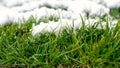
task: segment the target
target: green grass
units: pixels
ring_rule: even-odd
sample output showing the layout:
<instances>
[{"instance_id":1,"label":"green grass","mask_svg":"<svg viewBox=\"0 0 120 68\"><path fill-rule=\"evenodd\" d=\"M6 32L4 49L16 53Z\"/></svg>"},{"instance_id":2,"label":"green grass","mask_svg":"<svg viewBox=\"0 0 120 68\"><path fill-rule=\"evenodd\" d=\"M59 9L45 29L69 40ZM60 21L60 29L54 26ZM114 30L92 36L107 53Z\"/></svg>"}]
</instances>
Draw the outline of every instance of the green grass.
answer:
<instances>
[{"instance_id":1,"label":"green grass","mask_svg":"<svg viewBox=\"0 0 120 68\"><path fill-rule=\"evenodd\" d=\"M83 20L81 29L76 29L76 34L75 34L73 29L71 29L67 28L62 31L62 34L60 34L57 36L53 33L39 34L39 36L33 37L31 34L30 30L32 26L33 22L36 23L35 19L30 18L25 24L8 24L4 26L0 27L0 67L7 68L17 68L15 67L22 68L40 68L38 67L47 68L66 68L64 67L71 68L115 68L120 67L120 26L116 26L115 28L111 29L110 29L107 24L105 29L97 29L97 26L102 23L100 22L96 22L93 26L87 27L83 24L85 23L84 20ZM105 22L108 24L108 21Z\"/></svg>"},{"instance_id":2,"label":"green grass","mask_svg":"<svg viewBox=\"0 0 120 68\"><path fill-rule=\"evenodd\" d=\"M120 17L120 7L116 8L111 8L110 11L110 15L115 19L119 19Z\"/></svg>"}]
</instances>

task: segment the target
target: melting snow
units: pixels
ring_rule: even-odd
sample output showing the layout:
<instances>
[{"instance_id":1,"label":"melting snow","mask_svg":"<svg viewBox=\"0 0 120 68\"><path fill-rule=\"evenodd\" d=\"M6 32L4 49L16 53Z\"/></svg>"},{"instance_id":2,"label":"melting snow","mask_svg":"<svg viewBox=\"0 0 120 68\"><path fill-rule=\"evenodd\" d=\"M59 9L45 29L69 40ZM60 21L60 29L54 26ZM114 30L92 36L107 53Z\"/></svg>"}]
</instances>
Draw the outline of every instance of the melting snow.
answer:
<instances>
[{"instance_id":1,"label":"melting snow","mask_svg":"<svg viewBox=\"0 0 120 68\"><path fill-rule=\"evenodd\" d=\"M41 32L50 32L54 31L57 34L60 29L69 26L75 28L80 28L81 26L81 22L80 15L82 15L84 19L85 16L86 18L86 12L90 13L89 14L89 16L101 16L105 14L109 13L110 8L115 7L120 7L120 0L88 0L1 0L0 3L0 25L3 25L9 22L15 22L24 21L22 20L27 21L32 14L36 19L37 21L43 17L47 17L54 16L60 19L56 22L52 21L50 21L47 23L42 22L38 25L34 25L32 28L32 34L35 35ZM93 21L93 19L89 18L86 23L87 26L88 22L89 21ZM74 23L71 22L74 20ZM50 7L52 8L47 8ZM90 24L92 24L91 22Z\"/></svg>"}]
</instances>

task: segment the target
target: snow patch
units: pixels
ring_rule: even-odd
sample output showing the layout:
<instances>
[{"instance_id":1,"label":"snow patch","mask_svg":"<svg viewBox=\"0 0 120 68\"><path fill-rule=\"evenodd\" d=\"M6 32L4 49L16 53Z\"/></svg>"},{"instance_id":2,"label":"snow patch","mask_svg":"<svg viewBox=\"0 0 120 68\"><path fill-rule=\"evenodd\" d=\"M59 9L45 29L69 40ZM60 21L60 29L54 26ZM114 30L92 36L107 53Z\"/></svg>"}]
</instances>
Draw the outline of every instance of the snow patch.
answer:
<instances>
[{"instance_id":1,"label":"snow patch","mask_svg":"<svg viewBox=\"0 0 120 68\"><path fill-rule=\"evenodd\" d=\"M79 28L82 26L80 16L81 15L82 15L84 19L86 16L86 12L90 13L89 14L89 18L90 19L86 19L86 23L84 24L90 24L89 21L93 21L94 20L90 18L92 16L102 16L110 12L110 8L116 7L120 7L120 0L88 0L1 0L0 3L0 25L3 25L10 22L15 22L26 21L31 17L29 16L33 16L37 21L43 17L49 17L53 16L58 18L60 20L56 21L58 22L50 21L47 23L42 22L38 25L32 27L32 33L33 35L37 34L41 32L50 32L55 31L56 33L65 27L66 27L70 26L74 28L74 29ZM74 19L74 24L73 24L72 20L73 21Z\"/></svg>"}]
</instances>

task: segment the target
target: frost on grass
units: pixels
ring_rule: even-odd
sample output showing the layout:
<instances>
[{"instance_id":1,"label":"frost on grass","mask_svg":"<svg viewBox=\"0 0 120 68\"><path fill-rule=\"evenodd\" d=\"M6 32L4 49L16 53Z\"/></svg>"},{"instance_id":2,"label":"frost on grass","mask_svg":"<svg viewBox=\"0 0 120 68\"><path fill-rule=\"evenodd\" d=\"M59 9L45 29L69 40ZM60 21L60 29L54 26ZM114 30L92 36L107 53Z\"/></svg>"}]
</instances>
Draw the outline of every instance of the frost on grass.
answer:
<instances>
[{"instance_id":1,"label":"frost on grass","mask_svg":"<svg viewBox=\"0 0 120 68\"><path fill-rule=\"evenodd\" d=\"M75 24L74 28L79 27L81 26L81 22L80 15L84 16L82 17L84 18L88 17L88 20L94 20L90 17L93 16L97 17L98 16L102 16L109 13L111 7L120 7L120 4L119 6L120 1L118 0L111 1L111 0L93 0L4 0L0 1L0 2L0 16L1 20L0 21L0 25L3 25L9 22L16 22L27 21L32 15L38 21L44 17L46 17L48 18L52 16L57 18L59 20L53 21L51 20L47 22L49 23L42 22L38 25L33 26L32 30L33 35L37 34L37 33L45 31L46 32L50 32L54 30L55 32L59 32L57 31L60 30L61 25L63 29L64 25L66 28L67 24L69 26L71 23L73 19ZM62 20L62 25L61 23Z\"/></svg>"}]
</instances>

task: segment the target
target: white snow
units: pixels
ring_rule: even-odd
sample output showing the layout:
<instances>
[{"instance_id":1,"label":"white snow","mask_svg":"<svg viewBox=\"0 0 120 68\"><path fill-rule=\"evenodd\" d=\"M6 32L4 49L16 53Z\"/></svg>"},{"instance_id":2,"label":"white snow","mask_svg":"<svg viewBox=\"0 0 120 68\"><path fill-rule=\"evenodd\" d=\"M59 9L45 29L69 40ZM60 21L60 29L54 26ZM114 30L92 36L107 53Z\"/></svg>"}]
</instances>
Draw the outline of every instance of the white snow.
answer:
<instances>
[{"instance_id":1,"label":"white snow","mask_svg":"<svg viewBox=\"0 0 120 68\"><path fill-rule=\"evenodd\" d=\"M110 8L119 7L120 7L120 0L104 0L105 5Z\"/></svg>"},{"instance_id":2,"label":"white snow","mask_svg":"<svg viewBox=\"0 0 120 68\"><path fill-rule=\"evenodd\" d=\"M1 0L0 3L0 25L3 25L10 22L18 22L18 23L22 21L27 21L32 14L36 19L37 21L43 17L49 17L53 16L59 18L58 22L50 21L47 23L42 22L38 25L34 25L31 29L32 29L32 34L35 35L39 33L46 32L52 32L52 31L56 32L56 34L62 29L65 27L70 26L74 28L74 29L82 27L81 26L81 20L80 16L81 14L86 21L86 25L89 24L89 21L92 22L93 20L97 21L94 19L90 19L92 18L86 19L86 12L90 13L89 14L89 16L101 16L105 14L109 13L110 8L116 7L120 7L120 0ZM49 6L53 8L50 8L46 7L47 4ZM65 10L61 9L63 8L67 9ZM74 19L74 25L72 22ZM91 24L93 23L90 23Z\"/></svg>"},{"instance_id":3,"label":"white snow","mask_svg":"<svg viewBox=\"0 0 120 68\"><path fill-rule=\"evenodd\" d=\"M39 34L40 32L44 32L42 33L47 32L55 32L56 34L56 35L66 27L71 27L69 28L74 27L73 24L75 24L69 21L71 20L64 19L61 21L59 20L58 22L50 21L47 23L42 22L38 25L37 26L33 26L33 27L32 31L33 30L32 34L35 35ZM78 23L77 22L77 24L78 24Z\"/></svg>"},{"instance_id":4,"label":"white snow","mask_svg":"<svg viewBox=\"0 0 120 68\"><path fill-rule=\"evenodd\" d=\"M120 7L120 0L89 0L91 1L102 4L109 8Z\"/></svg>"}]
</instances>

